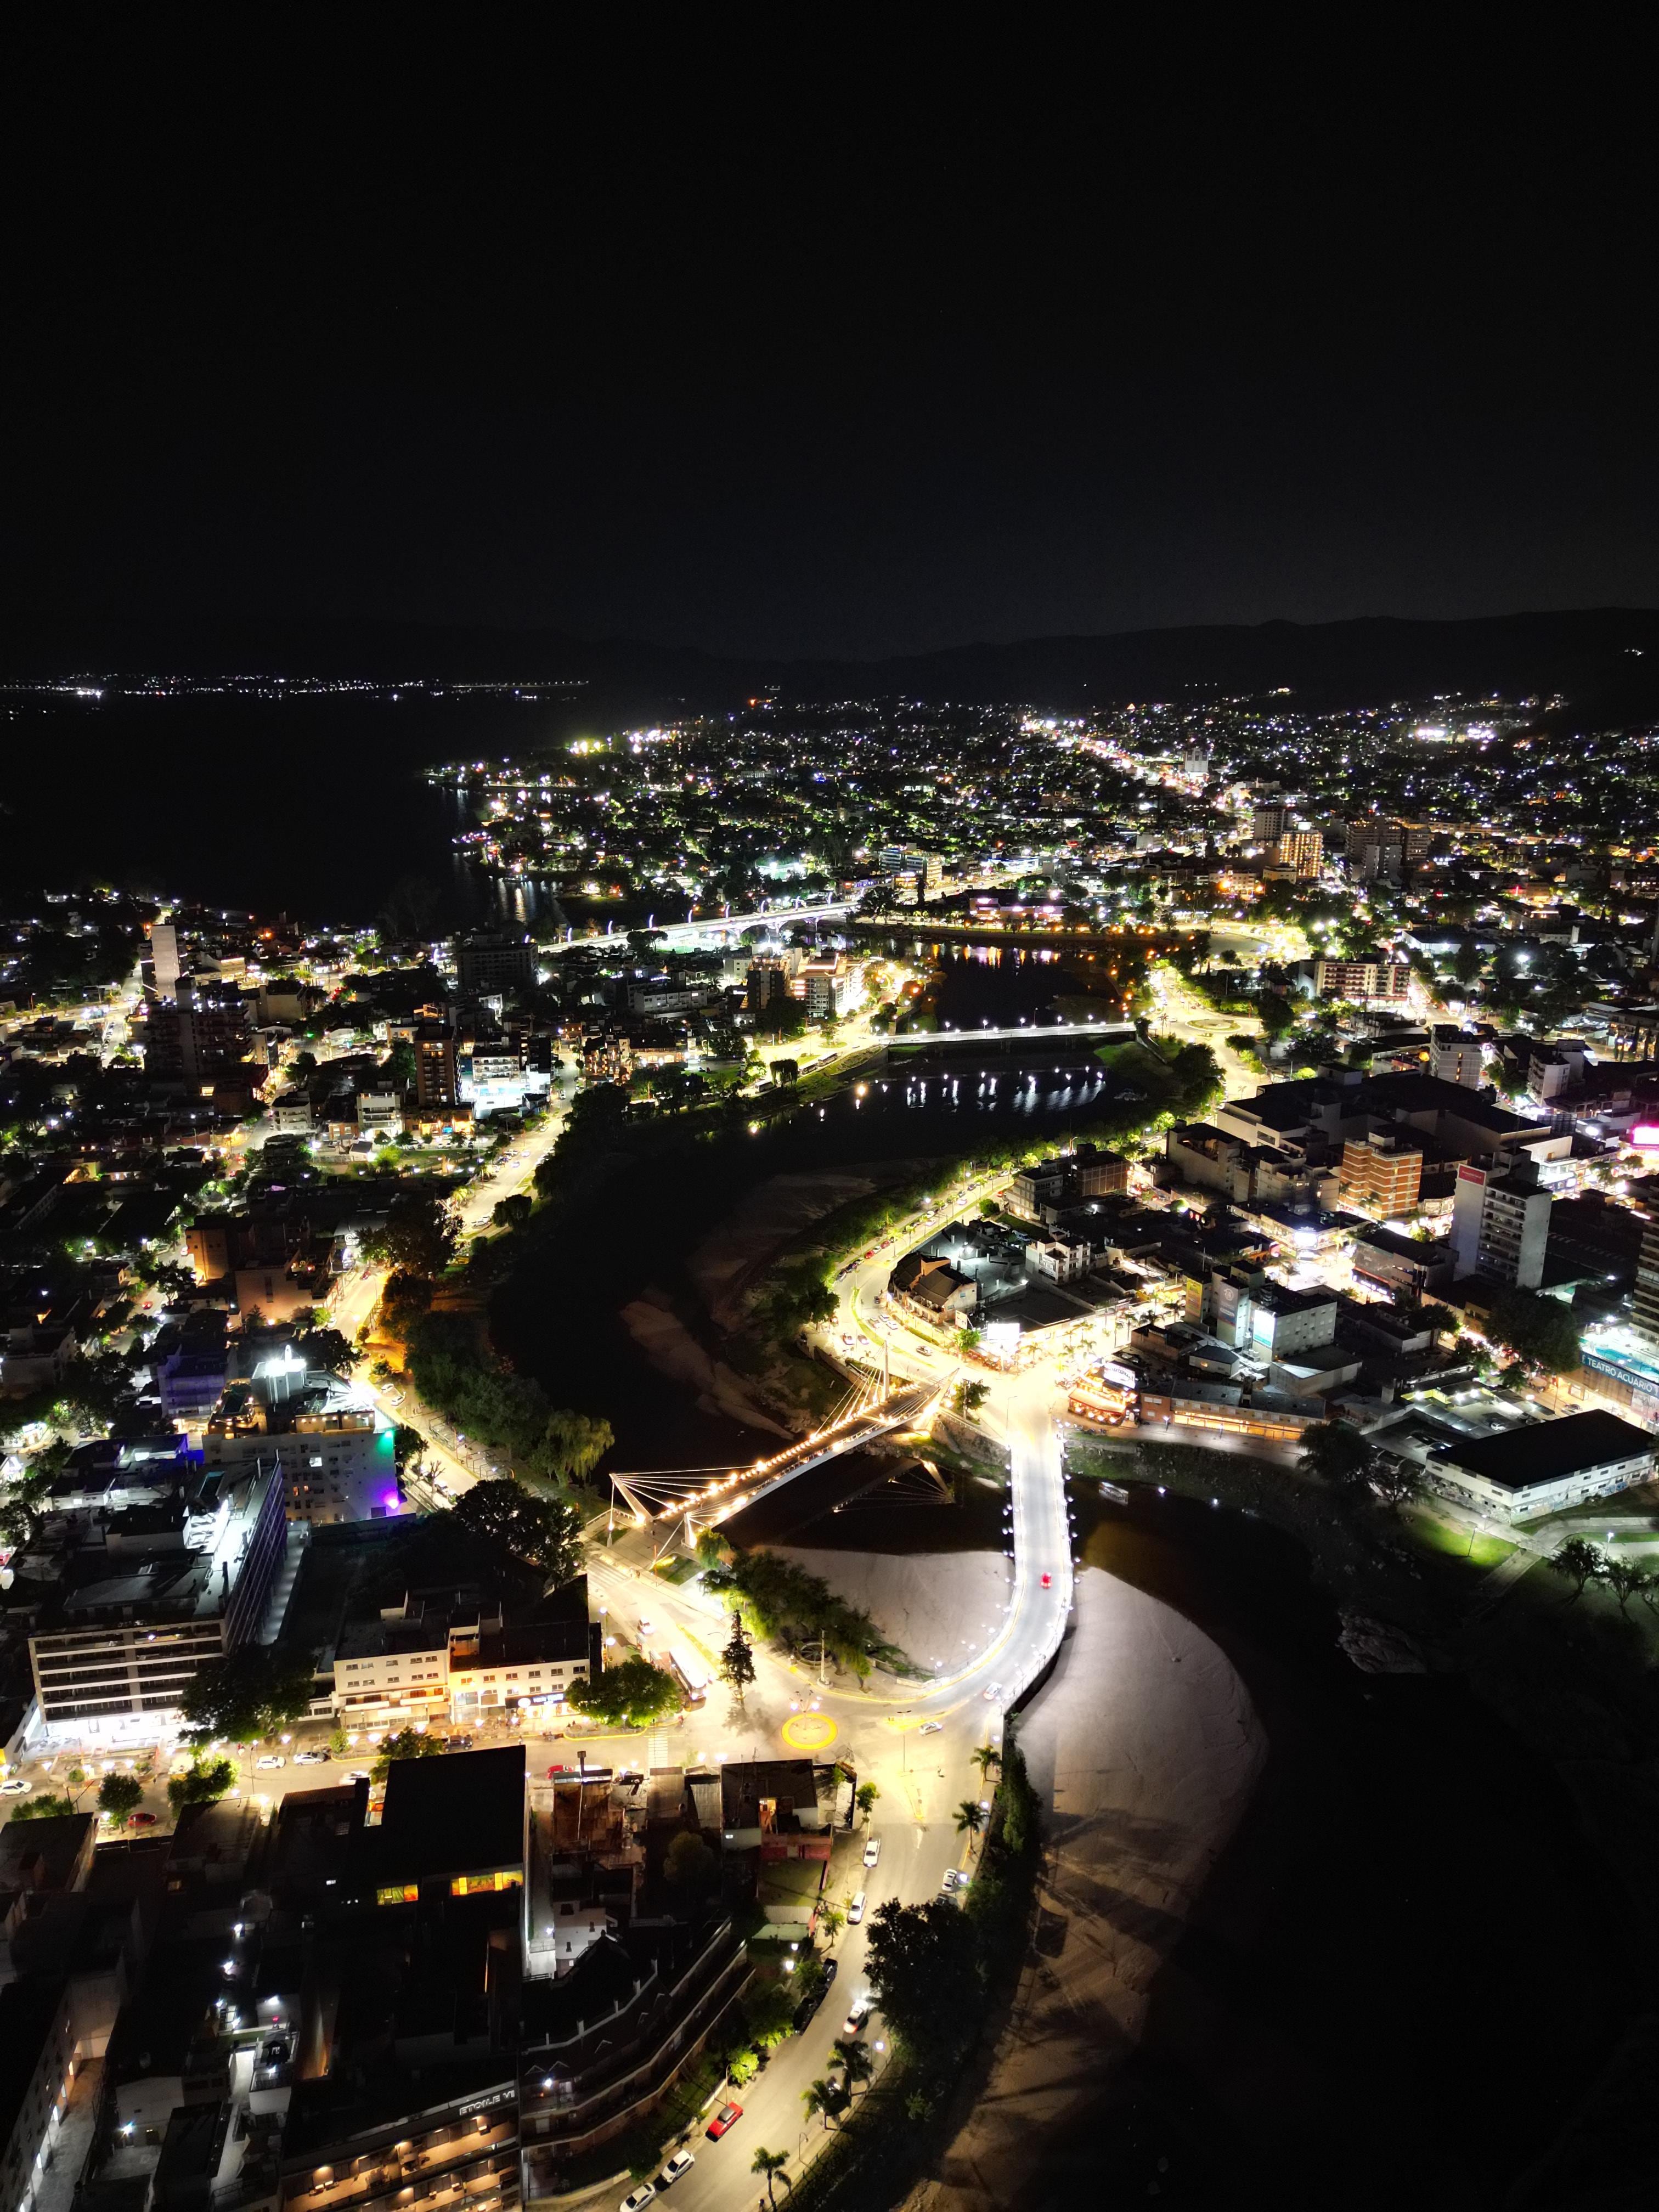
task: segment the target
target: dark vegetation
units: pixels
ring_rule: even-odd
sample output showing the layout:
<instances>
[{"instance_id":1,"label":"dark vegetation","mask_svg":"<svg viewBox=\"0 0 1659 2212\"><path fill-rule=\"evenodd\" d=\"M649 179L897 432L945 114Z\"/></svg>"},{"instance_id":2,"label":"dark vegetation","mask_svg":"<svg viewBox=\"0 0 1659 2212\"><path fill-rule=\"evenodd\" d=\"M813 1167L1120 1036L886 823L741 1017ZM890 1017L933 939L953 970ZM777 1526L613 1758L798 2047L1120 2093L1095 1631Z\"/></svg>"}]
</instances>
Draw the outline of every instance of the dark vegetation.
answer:
<instances>
[{"instance_id":1,"label":"dark vegetation","mask_svg":"<svg viewBox=\"0 0 1659 2212\"><path fill-rule=\"evenodd\" d=\"M1437 2176L1422 2202L1483 2201L1522 2208L1638 2201L1653 2148L1650 2121L1633 2087L1652 2035L1650 1987L1659 1947L1650 1842L1659 1808L1659 1674L1646 1589L1616 1587L1598 1545L1571 1540L1493 1601L1481 1565L1440 1546L1354 1473L1352 1447L1317 1449L1301 1470L1193 1446L1085 1439L1070 1448L1071 1474L1131 1484L1131 1506L1108 1505L1087 1483L1074 1489L1085 1558L1147 1585L1203 1622L1244 1671L1282 1754L1250 1816L1260 1865L1270 1863L1274 1906L1250 1965L1252 2020L1298 2047L1297 2066L1327 2069L1316 2026L1369 1990L1367 2029L1327 2083L1329 2159L1387 2108L1394 2116L1376 2174L1346 2200L1370 2204L1402 2168ZM1468 2099L1494 2087L1532 2051L1525 2021L1536 2009L1556 2022L1549 2075L1534 2077L1528 2136L1510 2144L1467 2134ZM1427 2008L1470 2057L1454 2086L1414 2091L1400 2033ZM1335 1650L1339 1610L1401 1636L1420 1671L1367 1677ZM1562 1920L1607 1936L1571 1952L1514 1952L1508 1932L1517 1918L1541 1928ZM1450 1912L1436 1869L1455 1859L1483 1869L1479 1909ZM1241 1862L1236 1886L1218 1882L1215 1916L1255 1914ZM1216 1575L1243 1589L1238 1613L1206 1613ZM1162 2110L1173 2084L1146 2073L1140 2087Z\"/></svg>"},{"instance_id":2,"label":"dark vegetation","mask_svg":"<svg viewBox=\"0 0 1659 2212\"><path fill-rule=\"evenodd\" d=\"M699 1555L704 1564L704 1588L727 1598L752 1632L774 1641L789 1653L817 1660L821 1647L836 1669L847 1668L863 1683L877 1662L900 1668L908 1664L903 1654L884 1639L869 1613L839 1597L822 1578L766 1550L732 1553L711 1530L699 1539Z\"/></svg>"}]
</instances>

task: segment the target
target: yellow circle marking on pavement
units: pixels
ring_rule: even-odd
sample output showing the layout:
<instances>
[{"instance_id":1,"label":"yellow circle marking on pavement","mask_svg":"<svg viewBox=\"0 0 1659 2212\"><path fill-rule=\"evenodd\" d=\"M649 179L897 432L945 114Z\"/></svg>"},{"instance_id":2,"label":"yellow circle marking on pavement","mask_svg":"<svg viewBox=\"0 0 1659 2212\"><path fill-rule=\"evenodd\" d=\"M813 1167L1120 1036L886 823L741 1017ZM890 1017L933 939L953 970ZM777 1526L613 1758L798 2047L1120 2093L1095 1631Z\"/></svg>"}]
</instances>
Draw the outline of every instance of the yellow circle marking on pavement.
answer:
<instances>
[{"instance_id":1,"label":"yellow circle marking on pavement","mask_svg":"<svg viewBox=\"0 0 1659 2212\"><path fill-rule=\"evenodd\" d=\"M797 1751L813 1752L823 1750L835 1741L839 1733L837 1723L825 1713L807 1711L794 1715L783 1724L781 1733L786 1744Z\"/></svg>"}]
</instances>

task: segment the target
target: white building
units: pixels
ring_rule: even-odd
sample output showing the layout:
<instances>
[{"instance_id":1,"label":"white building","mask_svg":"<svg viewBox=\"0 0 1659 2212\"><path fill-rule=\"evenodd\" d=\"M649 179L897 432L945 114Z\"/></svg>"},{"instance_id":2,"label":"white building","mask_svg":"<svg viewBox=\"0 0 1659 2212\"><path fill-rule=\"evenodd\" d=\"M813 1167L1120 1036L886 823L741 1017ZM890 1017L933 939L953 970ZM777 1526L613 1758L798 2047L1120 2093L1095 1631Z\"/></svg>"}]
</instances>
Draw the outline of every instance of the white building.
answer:
<instances>
[{"instance_id":1,"label":"white building","mask_svg":"<svg viewBox=\"0 0 1659 2212\"><path fill-rule=\"evenodd\" d=\"M1659 1438L1608 1412L1586 1411L1496 1436L1446 1445L1426 1462L1425 1471L1432 1486L1499 1519L1514 1522L1559 1510L1622 1491L1653 1478Z\"/></svg>"}]
</instances>

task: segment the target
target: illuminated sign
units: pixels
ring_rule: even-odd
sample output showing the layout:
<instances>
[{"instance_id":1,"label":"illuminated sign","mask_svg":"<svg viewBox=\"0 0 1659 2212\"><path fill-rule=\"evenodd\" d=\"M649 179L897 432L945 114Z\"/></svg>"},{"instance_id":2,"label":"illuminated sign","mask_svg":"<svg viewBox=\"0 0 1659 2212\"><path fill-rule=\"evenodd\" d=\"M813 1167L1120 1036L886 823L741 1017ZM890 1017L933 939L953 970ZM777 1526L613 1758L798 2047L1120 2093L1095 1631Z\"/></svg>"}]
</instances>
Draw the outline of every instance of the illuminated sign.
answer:
<instances>
[{"instance_id":1,"label":"illuminated sign","mask_svg":"<svg viewBox=\"0 0 1659 2212\"><path fill-rule=\"evenodd\" d=\"M1659 1148L1659 1125L1650 1122L1634 1124L1630 1133L1630 1141L1633 1146L1646 1149Z\"/></svg>"}]
</instances>

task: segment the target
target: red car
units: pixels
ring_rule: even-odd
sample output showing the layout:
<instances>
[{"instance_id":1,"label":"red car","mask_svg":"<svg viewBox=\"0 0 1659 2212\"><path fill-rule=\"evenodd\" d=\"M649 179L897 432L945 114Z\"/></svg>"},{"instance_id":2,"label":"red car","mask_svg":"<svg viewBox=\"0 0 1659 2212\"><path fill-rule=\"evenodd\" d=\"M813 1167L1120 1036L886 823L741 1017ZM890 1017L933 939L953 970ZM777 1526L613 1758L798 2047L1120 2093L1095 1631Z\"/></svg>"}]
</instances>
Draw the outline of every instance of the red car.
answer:
<instances>
[{"instance_id":1,"label":"red car","mask_svg":"<svg viewBox=\"0 0 1659 2212\"><path fill-rule=\"evenodd\" d=\"M735 2103L727 2103L720 2107L705 2131L709 2140L719 2140L742 2116L744 2107Z\"/></svg>"},{"instance_id":2,"label":"red car","mask_svg":"<svg viewBox=\"0 0 1659 2212\"><path fill-rule=\"evenodd\" d=\"M547 1778L550 1780L573 1771L564 1764L551 1765L547 1771Z\"/></svg>"},{"instance_id":3,"label":"red car","mask_svg":"<svg viewBox=\"0 0 1659 2212\"><path fill-rule=\"evenodd\" d=\"M1041 1577L1041 1586L1045 1589L1051 1587L1052 1580L1051 1574L1045 1571Z\"/></svg>"},{"instance_id":4,"label":"red car","mask_svg":"<svg viewBox=\"0 0 1659 2212\"><path fill-rule=\"evenodd\" d=\"M157 1816L149 1813L138 1811L131 1814L129 1817L129 1825L136 1827L156 1825Z\"/></svg>"}]
</instances>

